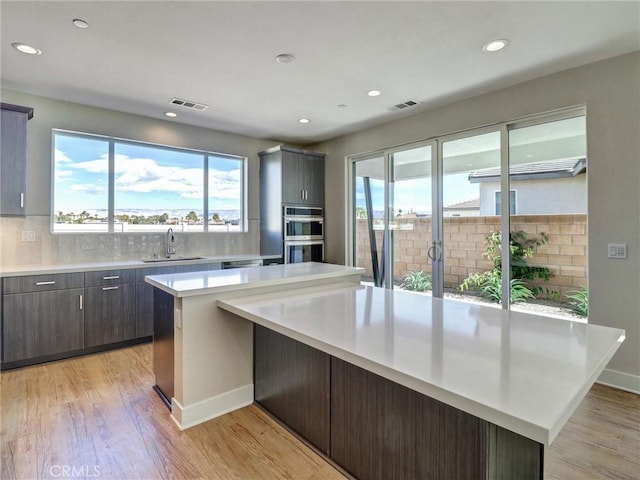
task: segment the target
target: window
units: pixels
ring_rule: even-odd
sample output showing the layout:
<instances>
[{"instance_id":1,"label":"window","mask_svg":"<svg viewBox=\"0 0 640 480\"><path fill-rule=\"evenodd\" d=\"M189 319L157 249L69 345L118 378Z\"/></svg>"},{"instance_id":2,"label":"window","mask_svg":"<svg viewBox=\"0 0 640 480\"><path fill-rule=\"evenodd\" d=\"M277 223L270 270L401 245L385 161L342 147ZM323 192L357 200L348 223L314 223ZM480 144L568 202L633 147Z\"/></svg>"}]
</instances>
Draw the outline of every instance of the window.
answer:
<instances>
[{"instance_id":1,"label":"window","mask_svg":"<svg viewBox=\"0 0 640 480\"><path fill-rule=\"evenodd\" d=\"M509 192L510 214L512 215L516 215L516 192L512 190ZM496 190L495 195L495 215L501 215L501 192Z\"/></svg>"},{"instance_id":2,"label":"window","mask_svg":"<svg viewBox=\"0 0 640 480\"><path fill-rule=\"evenodd\" d=\"M139 232L164 231L170 226L176 231L191 232L234 232L246 231L245 212L246 158L216 153L182 149L85 134L53 130L54 153L52 231L56 233L71 232Z\"/></svg>"}]
</instances>

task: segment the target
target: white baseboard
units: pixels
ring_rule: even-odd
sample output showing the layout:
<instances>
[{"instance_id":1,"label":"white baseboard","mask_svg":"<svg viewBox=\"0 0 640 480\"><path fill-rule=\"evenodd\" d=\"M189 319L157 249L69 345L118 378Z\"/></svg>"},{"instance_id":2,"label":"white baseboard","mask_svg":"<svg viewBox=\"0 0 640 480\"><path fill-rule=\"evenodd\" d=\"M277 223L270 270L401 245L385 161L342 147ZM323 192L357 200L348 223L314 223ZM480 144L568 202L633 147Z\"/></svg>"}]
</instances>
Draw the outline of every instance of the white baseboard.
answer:
<instances>
[{"instance_id":1,"label":"white baseboard","mask_svg":"<svg viewBox=\"0 0 640 480\"><path fill-rule=\"evenodd\" d=\"M171 418L178 426L181 431L243 407L247 406L253 403L254 391L253 384L250 384L214 397L209 398L188 406L183 406L174 398L172 398L172 411Z\"/></svg>"},{"instance_id":2,"label":"white baseboard","mask_svg":"<svg viewBox=\"0 0 640 480\"><path fill-rule=\"evenodd\" d=\"M596 382L605 385L638 394L640 394L640 376L630 374L609 369L605 369L601 374Z\"/></svg>"}]
</instances>

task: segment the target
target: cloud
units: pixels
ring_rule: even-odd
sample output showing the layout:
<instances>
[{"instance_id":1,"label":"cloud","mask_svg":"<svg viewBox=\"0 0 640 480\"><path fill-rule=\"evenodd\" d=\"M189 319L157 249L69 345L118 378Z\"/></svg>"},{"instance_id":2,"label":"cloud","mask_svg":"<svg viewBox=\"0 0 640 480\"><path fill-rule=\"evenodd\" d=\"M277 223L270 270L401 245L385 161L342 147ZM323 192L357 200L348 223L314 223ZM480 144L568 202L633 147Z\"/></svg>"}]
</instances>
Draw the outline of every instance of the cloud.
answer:
<instances>
[{"instance_id":1,"label":"cloud","mask_svg":"<svg viewBox=\"0 0 640 480\"><path fill-rule=\"evenodd\" d=\"M69 190L77 192L83 192L87 193L91 195L102 195L105 191L104 187L98 185L88 184L74 184L69 186Z\"/></svg>"},{"instance_id":2,"label":"cloud","mask_svg":"<svg viewBox=\"0 0 640 480\"><path fill-rule=\"evenodd\" d=\"M56 148L54 152L54 161L57 163L71 163L72 161L64 152L57 148Z\"/></svg>"}]
</instances>

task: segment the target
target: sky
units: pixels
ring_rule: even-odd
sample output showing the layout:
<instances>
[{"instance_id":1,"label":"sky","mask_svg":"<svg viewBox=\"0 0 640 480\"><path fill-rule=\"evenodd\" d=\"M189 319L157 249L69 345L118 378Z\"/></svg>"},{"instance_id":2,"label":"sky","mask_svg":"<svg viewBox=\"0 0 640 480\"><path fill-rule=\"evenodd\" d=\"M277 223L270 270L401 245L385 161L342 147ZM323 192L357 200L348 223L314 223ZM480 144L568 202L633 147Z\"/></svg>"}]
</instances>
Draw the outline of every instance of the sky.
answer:
<instances>
[{"instance_id":1,"label":"sky","mask_svg":"<svg viewBox=\"0 0 640 480\"><path fill-rule=\"evenodd\" d=\"M412 212L417 213L432 213L432 200L431 177L425 177L416 179L397 181L394 185L394 214L398 214L401 208L402 213ZM443 179L443 204L446 206L479 197L479 184L471 184L468 180L468 172L446 175ZM375 212L382 212L384 208L384 184L382 180L370 179L372 194L372 207ZM359 176L356 185L356 207L365 207L364 185L362 180Z\"/></svg>"},{"instance_id":2,"label":"sky","mask_svg":"<svg viewBox=\"0 0 640 480\"><path fill-rule=\"evenodd\" d=\"M115 184L115 214L148 209L158 213L174 210L192 210L201 213L203 206L202 201L204 189L203 154L165 149L151 146L116 142L114 150ZM104 210L108 209L108 173L109 145L107 140L64 135L57 133L55 137L55 163L54 212L74 212ZM239 210L241 205L242 162L234 159L209 156L209 211L213 214L217 210Z\"/></svg>"}]
</instances>

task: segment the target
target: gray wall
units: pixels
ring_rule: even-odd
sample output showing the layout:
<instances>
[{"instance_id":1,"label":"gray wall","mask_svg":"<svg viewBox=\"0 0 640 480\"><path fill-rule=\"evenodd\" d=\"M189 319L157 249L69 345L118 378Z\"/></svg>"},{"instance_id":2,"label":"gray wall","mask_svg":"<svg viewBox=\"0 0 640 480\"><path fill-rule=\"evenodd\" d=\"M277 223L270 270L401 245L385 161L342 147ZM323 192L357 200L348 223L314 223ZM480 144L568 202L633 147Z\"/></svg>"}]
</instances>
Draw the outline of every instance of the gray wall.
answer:
<instances>
[{"instance_id":1,"label":"gray wall","mask_svg":"<svg viewBox=\"0 0 640 480\"><path fill-rule=\"evenodd\" d=\"M259 159L256 153L277 143L185 125L165 120L139 116L5 90L0 90L2 102L34 107L34 117L28 123L27 198L27 218L0 218L0 264L5 268L14 265L33 265L133 259L149 255L163 248L165 236L156 234L50 234L51 192L51 129L57 128L182 147L199 149L248 157L248 233L186 233L178 236L178 253L185 255L205 255L247 253L259 253ZM25 230L36 231L36 242L21 242L21 233Z\"/></svg>"},{"instance_id":2,"label":"gray wall","mask_svg":"<svg viewBox=\"0 0 640 480\"><path fill-rule=\"evenodd\" d=\"M341 263L345 261L345 196L346 156L403 144L493 123L506 121L571 106L587 105L588 193L588 238L589 260L590 322L626 329L626 340L609 365L610 371L600 379L640 391L640 86L640 52L630 54L547 76L352 134L309 147L326 153L326 203L327 261ZM607 260L607 247L609 243L628 243L628 258L624 260Z\"/></svg>"}]
</instances>

